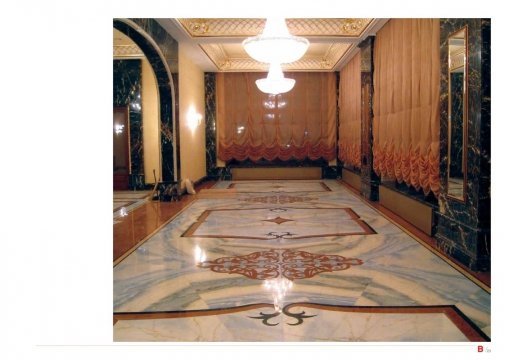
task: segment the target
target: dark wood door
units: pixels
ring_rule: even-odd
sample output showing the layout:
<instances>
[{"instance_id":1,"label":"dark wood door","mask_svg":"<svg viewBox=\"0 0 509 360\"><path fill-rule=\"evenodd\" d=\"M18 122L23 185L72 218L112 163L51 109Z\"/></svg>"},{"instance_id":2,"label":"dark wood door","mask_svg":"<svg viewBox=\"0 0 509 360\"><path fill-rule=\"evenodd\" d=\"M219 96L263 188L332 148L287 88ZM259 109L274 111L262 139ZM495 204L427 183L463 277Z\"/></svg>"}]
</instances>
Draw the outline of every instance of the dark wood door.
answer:
<instances>
[{"instance_id":1,"label":"dark wood door","mask_svg":"<svg viewBox=\"0 0 509 360\"><path fill-rule=\"evenodd\" d=\"M129 113L127 107L114 107L113 116L113 190L129 190L129 185L130 162L129 145Z\"/></svg>"}]
</instances>

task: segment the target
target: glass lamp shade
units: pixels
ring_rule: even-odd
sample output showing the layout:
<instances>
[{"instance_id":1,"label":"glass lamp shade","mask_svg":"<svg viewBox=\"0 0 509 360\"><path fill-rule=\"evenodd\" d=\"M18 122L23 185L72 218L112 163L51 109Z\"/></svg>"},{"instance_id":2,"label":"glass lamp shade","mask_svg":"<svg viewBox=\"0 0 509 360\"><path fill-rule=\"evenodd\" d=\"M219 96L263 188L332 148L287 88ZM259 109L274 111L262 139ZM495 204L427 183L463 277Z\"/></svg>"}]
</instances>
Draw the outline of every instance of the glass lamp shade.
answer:
<instances>
[{"instance_id":1,"label":"glass lamp shade","mask_svg":"<svg viewBox=\"0 0 509 360\"><path fill-rule=\"evenodd\" d=\"M243 46L248 55L259 62L270 63L289 63L299 60L305 53L309 46L309 41L302 37L292 36L288 30L284 18L268 18L263 33L257 36L248 38L243 41Z\"/></svg>"},{"instance_id":2,"label":"glass lamp shade","mask_svg":"<svg viewBox=\"0 0 509 360\"><path fill-rule=\"evenodd\" d=\"M275 95L288 92L294 87L295 83L295 79L284 78L284 77L280 64L271 64L269 72L266 78L256 80L256 84L259 90L265 93L271 94Z\"/></svg>"}]
</instances>

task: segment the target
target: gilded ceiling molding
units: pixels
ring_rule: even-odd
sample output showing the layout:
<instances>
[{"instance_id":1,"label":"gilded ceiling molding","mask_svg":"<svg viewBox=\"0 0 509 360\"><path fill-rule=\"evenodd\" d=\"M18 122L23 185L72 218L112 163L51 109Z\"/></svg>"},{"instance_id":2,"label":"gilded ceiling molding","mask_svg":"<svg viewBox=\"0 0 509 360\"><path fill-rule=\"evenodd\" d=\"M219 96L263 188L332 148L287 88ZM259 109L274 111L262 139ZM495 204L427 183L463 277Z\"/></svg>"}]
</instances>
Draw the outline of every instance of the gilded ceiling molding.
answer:
<instances>
[{"instance_id":1,"label":"gilded ceiling molding","mask_svg":"<svg viewBox=\"0 0 509 360\"><path fill-rule=\"evenodd\" d=\"M177 19L180 24L187 32L190 36L195 38L204 37L245 37L254 36L262 33L265 23L265 19L241 19L195 18L193 19ZM348 37L355 37L360 36L367 27L374 20L370 18L362 19L338 18L334 19L326 18L318 19L300 18L298 19L286 19L288 28L292 35L301 36L325 36Z\"/></svg>"},{"instance_id":2,"label":"gilded ceiling molding","mask_svg":"<svg viewBox=\"0 0 509 360\"><path fill-rule=\"evenodd\" d=\"M225 71L229 69L231 64L231 60L227 57L222 46L219 44L202 44L200 46L204 52L210 59L220 71Z\"/></svg>"},{"instance_id":3,"label":"gilded ceiling molding","mask_svg":"<svg viewBox=\"0 0 509 360\"><path fill-rule=\"evenodd\" d=\"M328 70L332 70L352 45L343 43L334 43L329 47L322 60L324 69Z\"/></svg>"},{"instance_id":4,"label":"gilded ceiling molding","mask_svg":"<svg viewBox=\"0 0 509 360\"><path fill-rule=\"evenodd\" d=\"M177 19L179 23L183 26L190 36L195 37L245 37L257 35L262 32L265 24L265 19L247 19L209 18L207 19Z\"/></svg>"},{"instance_id":5,"label":"gilded ceiling molding","mask_svg":"<svg viewBox=\"0 0 509 360\"><path fill-rule=\"evenodd\" d=\"M340 43L336 43L329 46L323 55L313 56L306 55L298 61L291 63L282 65L283 70L288 71L331 71L338 62L351 46L351 44ZM202 44L201 48L213 62L219 71L231 72L252 71L268 71L268 64L261 63L249 57L236 58L228 56L220 44Z\"/></svg>"},{"instance_id":6,"label":"gilded ceiling molding","mask_svg":"<svg viewBox=\"0 0 509 360\"><path fill-rule=\"evenodd\" d=\"M126 57L137 57L137 58L146 56L144 54L138 46L134 44L130 45L114 45L113 48L113 56L114 58L119 57L125 58Z\"/></svg>"},{"instance_id":7,"label":"gilded ceiling molding","mask_svg":"<svg viewBox=\"0 0 509 360\"><path fill-rule=\"evenodd\" d=\"M324 19L288 19L288 27L291 34L301 36L348 36L348 37L361 35L364 30L373 19L358 19L340 18L332 19L328 18Z\"/></svg>"}]
</instances>

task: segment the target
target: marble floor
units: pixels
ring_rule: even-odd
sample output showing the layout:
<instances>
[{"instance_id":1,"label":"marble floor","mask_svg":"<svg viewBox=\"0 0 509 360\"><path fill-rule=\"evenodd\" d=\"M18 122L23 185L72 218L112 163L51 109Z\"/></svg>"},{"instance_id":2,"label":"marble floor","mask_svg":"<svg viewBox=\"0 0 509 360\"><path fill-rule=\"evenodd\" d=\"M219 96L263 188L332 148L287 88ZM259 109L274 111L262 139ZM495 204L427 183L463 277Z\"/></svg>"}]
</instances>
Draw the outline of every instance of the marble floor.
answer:
<instances>
[{"instance_id":1,"label":"marble floor","mask_svg":"<svg viewBox=\"0 0 509 360\"><path fill-rule=\"evenodd\" d=\"M170 221L116 263L113 269L114 287L113 341L130 341L281 341L440 342L489 341L491 330L490 289L461 271L457 266L443 258L335 180L300 181L224 181L198 195Z\"/></svg>"}]
</instances>

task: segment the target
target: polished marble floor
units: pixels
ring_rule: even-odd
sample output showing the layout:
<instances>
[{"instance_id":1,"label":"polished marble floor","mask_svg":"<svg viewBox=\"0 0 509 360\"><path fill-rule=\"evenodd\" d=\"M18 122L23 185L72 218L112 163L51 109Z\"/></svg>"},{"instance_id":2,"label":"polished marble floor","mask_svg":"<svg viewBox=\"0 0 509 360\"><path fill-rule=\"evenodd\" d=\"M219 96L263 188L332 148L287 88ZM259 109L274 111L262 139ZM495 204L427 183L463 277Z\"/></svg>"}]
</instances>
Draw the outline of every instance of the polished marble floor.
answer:
<instances>
[{"instance_id":1,"label":"polished marble floor","mask_svg":"<svg viewBox=\"0 0 509 360\"><path fill-rule=\"evenodd\" d=\"M207 196L197 196L169 222L164 225L114 265L114 341L445 341L489 341L491 325L490 293L488 288L468 277L335 180L307 181L224 181L207 190Z\"/></svg>"}]
</instances>

